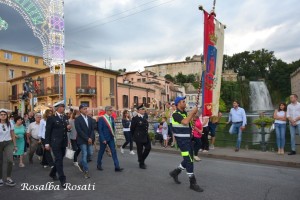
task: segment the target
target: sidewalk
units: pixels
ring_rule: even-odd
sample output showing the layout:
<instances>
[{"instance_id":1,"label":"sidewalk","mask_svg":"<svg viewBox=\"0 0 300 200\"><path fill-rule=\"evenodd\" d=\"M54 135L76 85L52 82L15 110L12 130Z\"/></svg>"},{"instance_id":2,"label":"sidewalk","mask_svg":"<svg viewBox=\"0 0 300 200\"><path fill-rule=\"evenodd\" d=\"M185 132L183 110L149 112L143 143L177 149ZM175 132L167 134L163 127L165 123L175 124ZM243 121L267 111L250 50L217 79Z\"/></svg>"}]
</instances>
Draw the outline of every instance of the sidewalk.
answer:
<instances>
[{"instance_id":1,"label":"sidewalk","mask_svg":"<svg viewBox=\"0 0 300 200\"><path fill-rule=\"evenodd\" d=\"M290 156L285 153L285 155L278 155L277 152L264 152L256 150L246 150L242 149L238 152L235 152L233 148L215 147L215 149L211 150L207 153L203 153L199 152L199 156L202 158L203 157L220 159L237 161L244 162L260 164L265 164L269 165L282 166L287 167L300 168L300 151L298 154ZM152 145L152 151L164 153L180 154L179 150L170 147L166 148L161 147L158 142L154 145ZM118 140L117 144L119 145L123 144L123 140Z\"/></svg>"}]
</instances>

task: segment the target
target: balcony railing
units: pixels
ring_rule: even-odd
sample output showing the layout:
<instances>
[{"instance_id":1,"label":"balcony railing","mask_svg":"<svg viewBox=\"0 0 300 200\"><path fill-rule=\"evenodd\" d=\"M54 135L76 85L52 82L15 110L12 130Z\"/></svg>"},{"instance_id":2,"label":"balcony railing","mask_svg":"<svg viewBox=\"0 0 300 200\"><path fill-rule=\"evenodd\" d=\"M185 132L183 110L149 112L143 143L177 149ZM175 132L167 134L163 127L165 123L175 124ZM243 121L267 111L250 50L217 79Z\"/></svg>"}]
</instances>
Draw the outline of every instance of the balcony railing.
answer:
<instances>
[{"instance_id":1,"label":"balcony railing","mask_svg":"<svg viewBox=\"0 0 300 200\"><path fill-rule=\"evenodd\" d=\"M20 94L9 95L9 100L12 101L16 101L20 99L21 99L23 94L22 93L18 93Z\"/></svg>"},{"instance_id":2,"label":"balcony railing","mask_svg":"<svg viewBox=\"0 0 300 200\"><path fill-rule=\"evenodd\" d=\"M44 90L44 94L45 96L48 95L46 96L51 95L58 95L59 93L62 94L63 93L63 89L61 86L59 91L59 87L50 87L52 88L47 88Z\"/></svg>"},{"instance_id":3,"label":"balcony railing","mask_svg":"<svg viewBox=\"0 0 300 200\"><path fill-rule=\"evenodd\" d=\"M40 89L36 94L37 97L44 96L46 95L46 90L44 89Z\"/></svg>"},{"instance_id":4,"label":"balcony railing","mask_svg":"<svg viewBox=\"0 0 300 200\"><path fill-rule=\"evenodd\" d=\"M91 95L95 95L96 93L96 88L94 87L77 87L76 90L76 94Z\"/></svg>"}]
</instances>

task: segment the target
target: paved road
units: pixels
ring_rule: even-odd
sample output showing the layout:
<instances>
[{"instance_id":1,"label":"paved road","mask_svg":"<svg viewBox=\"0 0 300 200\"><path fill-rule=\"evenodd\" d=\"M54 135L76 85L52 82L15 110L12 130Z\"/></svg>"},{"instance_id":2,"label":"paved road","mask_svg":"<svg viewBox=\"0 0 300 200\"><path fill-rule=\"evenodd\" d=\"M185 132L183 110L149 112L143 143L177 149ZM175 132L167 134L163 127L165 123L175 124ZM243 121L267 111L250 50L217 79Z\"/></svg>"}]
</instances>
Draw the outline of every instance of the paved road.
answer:
<instances>
[{"instance_id":1,"label":"paved road","mask_svg":"<svg viewBox=\"0 0 300 200\"><path fill-rule=\"evenodd\" d=\"M15 166L14 171L15 180L19 183L16 187L10 188L6 186L0 187L0 195L10 200L31 199L74 199L87 200L91 199L114 200L133 200L138 199L146 200L150 199L161 200L193 199L230 200L286 200L300 200L300 170L291 168L262 165L248 164L236 162L205 158L194 166L199 185L206 190L202 193L196 193L188 188L188 179L186 173L180 174L181 185L176 185L168 175L169 171L179 164L181 159L178 155L159 153L151 153L147 163L149 169L143 170L138 168L136 156L129 155L128 152L123 155L119 155L121 164L126 170L121 173L114 172L112 159L105 156L104 161L104 171L97 171L95 165L96 155L90 164L91 168L91 179L84 179L81 173L72 164L70 160L65 159L65 172L67 176L67 180L73 184L95 184L96 191L22 191L20 183L39 184L45 184L51 180L48 177L49 169L44 169L36 162L32 165L28 165L22 169Z\"/></svg>"}]
</instances>

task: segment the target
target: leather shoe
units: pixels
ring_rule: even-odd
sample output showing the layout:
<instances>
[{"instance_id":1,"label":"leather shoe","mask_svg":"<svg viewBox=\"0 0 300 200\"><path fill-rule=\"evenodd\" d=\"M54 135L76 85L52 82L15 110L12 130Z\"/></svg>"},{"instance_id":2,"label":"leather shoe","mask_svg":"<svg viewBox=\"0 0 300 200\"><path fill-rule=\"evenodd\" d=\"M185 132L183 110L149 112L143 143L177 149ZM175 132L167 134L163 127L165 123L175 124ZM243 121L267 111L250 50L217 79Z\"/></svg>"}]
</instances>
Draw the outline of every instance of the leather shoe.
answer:
<instances>
[{"instance_id":1,"label":"leather shoe","mask_svg":"<svg viewBox=\"0 0 300 200\"><path fill-rule=\"evenodd\" d=\"M121 172L125 169L122 168L115 168L115 172Z\"/></svg>"},{"instance_id":2,"label":"leather shoe","mask_svg":"<svg viewBox=\"0 0 300 200\"><path fill-rule=\"evenodd\" d=\"M61 187L65 189L66 187L66 182L67 181L63 180L59 182L61 182Z\"/></svg>"},{"instance_id":3,"label":"leather shoe","mask_svg":"<svg viewBox=\"0 0 300 200\"><path fill-rule=\"evenodd\" d=\"M139 164L139 167L142 169L146 169L147 168L145 164Z\"/></svg>"},{"instance_id":4,"label":"leather shoe","mask_svg":"<svg viewBox=\"0 0 300 200\"><path fill-rule=\"evenodd\" d=\"M57 179L59 178L55 175L53 175L49 174L50 177L55 181L59 180Z\"/></svg>"},{"instance_id":5,"label":"leather shoe","mask_svg":"<svg viewBox=\"0 0 300 200\"><path fill-rule=\"evenodd\" d=\"M296 151L292 151L287 155L295 155L296 153Z\"/></svg>"},{"instance_id":6,"label":"leather shoe","mask_svg":"<svg viewBox=\"0 0 300 200\"><path fill-rule=\"evenodd\" d=\"M103 170L102 166L97 166L97 169L101 171L103 171Z\"/></svg>"}]
</instances>

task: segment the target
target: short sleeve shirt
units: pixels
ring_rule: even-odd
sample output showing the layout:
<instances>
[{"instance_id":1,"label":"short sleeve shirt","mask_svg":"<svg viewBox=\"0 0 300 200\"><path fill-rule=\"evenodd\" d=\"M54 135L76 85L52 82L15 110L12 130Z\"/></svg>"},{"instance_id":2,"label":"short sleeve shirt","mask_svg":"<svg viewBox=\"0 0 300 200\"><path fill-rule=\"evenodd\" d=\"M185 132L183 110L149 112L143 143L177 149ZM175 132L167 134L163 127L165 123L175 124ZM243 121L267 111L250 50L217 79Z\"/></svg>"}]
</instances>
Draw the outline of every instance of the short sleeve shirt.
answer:
<instances>
[{"instance_id":1,"label":"short sleeve shirt","mask_svg":"<svg viewBox=\"0 0 300 200\"><path fill-rule=\"evenodd\" d=\"M180 114L179 113L185 114L187 117L187 112L185 111L176 110L176 112L174 112L172 116L175 122L177 122L181 124L181 121L185 118ZM191 129L191 126L190 127Z\"/></svg>"}]
</instances>

